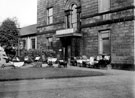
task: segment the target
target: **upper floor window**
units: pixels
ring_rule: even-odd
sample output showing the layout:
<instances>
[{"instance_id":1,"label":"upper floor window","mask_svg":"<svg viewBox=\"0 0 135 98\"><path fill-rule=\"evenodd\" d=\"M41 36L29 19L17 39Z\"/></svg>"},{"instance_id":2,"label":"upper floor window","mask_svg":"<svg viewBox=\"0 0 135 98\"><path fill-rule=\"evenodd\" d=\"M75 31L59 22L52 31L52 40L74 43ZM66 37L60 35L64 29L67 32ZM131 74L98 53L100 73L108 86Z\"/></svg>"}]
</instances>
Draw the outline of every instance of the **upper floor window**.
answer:
<instances>
[{"instance_id":1,"label":"upper floor window","mask_svg":"<svg viewBox=\"0 0 135 98\"><path fill-rule=\"evenodd\" d=\"M52 8L48 8L47 11L47 24L52 24L53 22L53 8L51 7Z\"/></svg>"},{"instance_id":2,"label":"upper floor window","mask_svg":"<svg viewBox=\"0 0 135 98\"><path fill-rule=\"evenodd\" d=\"M70 26L71 22L70 14L69 13L66 17L66 27L69 28L70 28L71 24Z\"/></svg>"},{"instance_id":3,"label":"upper floor window","mask_svg":"<svg viewBox=\"0 0 135 98\"><path fill-rule=\"evenodd\" d=\"M110 10L110 0L98 0L98 7L99 13L105 12ZM107 15L103 15L103 19L109 19L110 18L110 14L105 14Z\"/></svg>"},{"instance_id":4,"label":"upper floor window","mask_svg":"<svg viewBox=\"0 0 135 98\"><path fill-rule=\"evenodd\" d=\"M74 4L70 7L72 8L65 13L67 13L66 18L66 27L69 28L77 28L77 8L76 10L77 6L77 5Z\"/></svg>"},{"instance_id":5,"label":"upper floor window","mask_svg":"<svg viewBox=\"0 0 135 98\"><path fill-rule=\"evenodd\" d=\"M72 16L71 20L72 28L77 28L77 8L76 10L77 6L73 4L72 7L72 11L71 18Z\"/></svg>"}]
</instances>

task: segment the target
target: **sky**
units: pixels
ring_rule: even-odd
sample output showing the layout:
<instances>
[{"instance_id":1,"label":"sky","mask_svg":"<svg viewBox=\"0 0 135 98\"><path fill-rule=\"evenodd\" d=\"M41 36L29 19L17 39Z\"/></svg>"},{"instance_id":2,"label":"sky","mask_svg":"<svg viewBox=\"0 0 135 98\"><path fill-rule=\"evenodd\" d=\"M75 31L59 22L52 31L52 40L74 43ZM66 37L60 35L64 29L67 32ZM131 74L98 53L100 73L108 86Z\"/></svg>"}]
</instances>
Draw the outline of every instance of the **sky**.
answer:
<instances>
[{"instance_id":1,"label":"sky","mask_svg":"<svg viewBox=\"0 0 135 98\"><path fill-rule=\"evenodd\" d=\"M30 25L38 23L37 22L37 0L0 0L0 23L4 21L5 19L10 18L16 17L18 22L21 28L22 27Z\"/></svg>"}]
</instances>

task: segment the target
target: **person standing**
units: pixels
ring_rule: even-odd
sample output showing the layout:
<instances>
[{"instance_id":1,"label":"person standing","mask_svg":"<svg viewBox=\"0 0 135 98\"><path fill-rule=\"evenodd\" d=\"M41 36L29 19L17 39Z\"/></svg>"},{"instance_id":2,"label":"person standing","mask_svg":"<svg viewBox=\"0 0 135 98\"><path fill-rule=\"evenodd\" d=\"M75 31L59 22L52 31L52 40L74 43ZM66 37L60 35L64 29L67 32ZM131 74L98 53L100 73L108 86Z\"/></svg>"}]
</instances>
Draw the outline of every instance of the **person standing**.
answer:
<instances>
[{"instance_id":1,"label":"person standing","mask_svg":"<svg viewBox=\"0 0 135 98\"><path fill-rule=\"evenodd\" d=\"M6 59L8 58L4 49L5 47L5 45L0 45L0 67L4 64L6 63Z\"/></svg>"}]
</instances>

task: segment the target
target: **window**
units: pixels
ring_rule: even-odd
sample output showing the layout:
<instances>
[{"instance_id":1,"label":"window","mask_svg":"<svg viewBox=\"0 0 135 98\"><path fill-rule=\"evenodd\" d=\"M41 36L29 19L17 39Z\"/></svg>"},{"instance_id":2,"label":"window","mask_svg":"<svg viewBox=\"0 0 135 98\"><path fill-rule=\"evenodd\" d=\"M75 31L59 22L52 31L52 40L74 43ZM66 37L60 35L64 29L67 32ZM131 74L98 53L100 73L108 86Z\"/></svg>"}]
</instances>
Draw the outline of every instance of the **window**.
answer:
<instances>
[{"instance_id":1,"label":"window","mask_svg":"<svg viewBox=\"0 0 135 98\"><path fill-rule=\"evenodd\" d=\"M99 34L99 54L110 54L111 50L110 41L110 32L108 31L101 31Z\"/></svg>"},{"instance_id":2,"label":"window","mask_svg":"<svg viewBox=\"0 0 135 98\"><path fill-rule=\"evenodd\" d=\"M48 38L48 49L51 49L52 47L52 37Z\"/></svg>"},{"instance_id":3,"label":"window","mask_svg":"<svg viewBox=\"0 0 135 98\"><path fill-rule=\"evenodd\" d=\"M70 28L70 23L71 19L70 21L70 15L67 15L66 19L67 17L67 28Z\"/></svg>"},{"instance_id":4,"label":"window","mask_svg":"<svg viewBox=\"0 0 135 98\"><path fill-rule=\"evenodd\" d=\"M48 8L47 13L47 24L52 24L53 22L53 8Z\"/></svg>"},{"instance_id":5,"label":"window","mask_svg":"<svg viewBox=\"0 0 135 98\"><path fill-rule=\"evenodd\" d=\"M105 12L110 10L110 0L98 0L99 4L98 2L99 9L99 13ZM103 15L103 19L105 20L110 19L110 14L105 14L107 15Z\"/></svg>"},{"instance_id":6,"label":"window","mask_svg":"<svg viewBox=\"0 0 135 98\"><path fill-rule=\"evenodd\" d=\"M35 38L32 38L31 41L31 47L32 49L36 49L36 42Z\"/></svg>"},{"instance_id":7,"label":"window","mask_svg":"<svg viewBox=\"0 0 135 98\"><path fill-rule=\"evenodd\" d=\"M21 40L20 45L20 49L26 49L26 40Z\"/></svg>"},{"instance_id":8,"label":"window","mask_svg":"<svg viewBox=\"0 0 135 98\"><path fill-rule=\"evenodd\" d=\"M72 28L77 28L77 9L76 8L77 6L73 4L72 7L72 17L71 15L72 19L71 17Z\"/></svg>"},{"instance_id":9,"label":"window","mask_svg":"<svg viewBox=\"0 0 135 98\"><path fill-rule=\"evenodd\" d=\"M70 9L67 13L69 14L67 15L66 16L66 27L69 28L75 28L76 30L77 26L77 8L76 10L77 7L74 3L71 7L71 11ZM70 11L70 12L69 13L69 11Z\"/></svg>"},{"instance_id":10,"label":"window","mask_svg":"<svg viewBox=\"0 0 135 98\"><path fill-rule=\"evenodd\" d=\"M26 49L26 40L23 40L23 48Z\"/></svg>"}]
</instances>

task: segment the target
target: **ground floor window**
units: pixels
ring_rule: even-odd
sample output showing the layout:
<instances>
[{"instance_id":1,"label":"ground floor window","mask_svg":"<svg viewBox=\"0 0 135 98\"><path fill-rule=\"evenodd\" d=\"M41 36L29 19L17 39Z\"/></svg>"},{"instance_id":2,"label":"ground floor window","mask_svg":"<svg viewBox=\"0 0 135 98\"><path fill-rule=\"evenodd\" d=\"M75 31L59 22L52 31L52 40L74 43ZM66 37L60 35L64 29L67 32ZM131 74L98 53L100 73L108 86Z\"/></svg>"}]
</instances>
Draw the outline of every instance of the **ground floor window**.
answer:
<instances>
[{"instance_id":1,"label":"ground floor window","mask_svg":"<svg viewBox=\"0 0 135 98\"><path fill-rule=\"evenodd\" d=\"M26 49L26 40L24 39L23 38L20 42L20 49Z\"/></svg>"},{"instance_id":2,"label":"ground floor window","mask_svg":"<svg viewBox=\"0 0 135 98\"><path fill-rule=\"evenodd\" d=\"M53 42L52 44L53 41L51 36L49 39L48 37L48 49L51 49L52 47Z\"/></svg>"},{"instance_id":3,"label":"ground floor window","mask_svg":"<svg viewBox=\"0 0 135 98\"><path fill-rule=\"evenodd\" d=\"M36 38L31 38L31 49L36 49Z\"/></svg>"},{"instance_id":4,"label":"ground floor window","mask_svg":"<svg viewBox=\"0 0 135 98\"><path fill-rule=\"evenodd\" d=\"M106 31L100 31L99 34L99 54L108 54L109 55L111 51L110 38L110 31L108 30Z\"/></svg>"}]
</instances>

